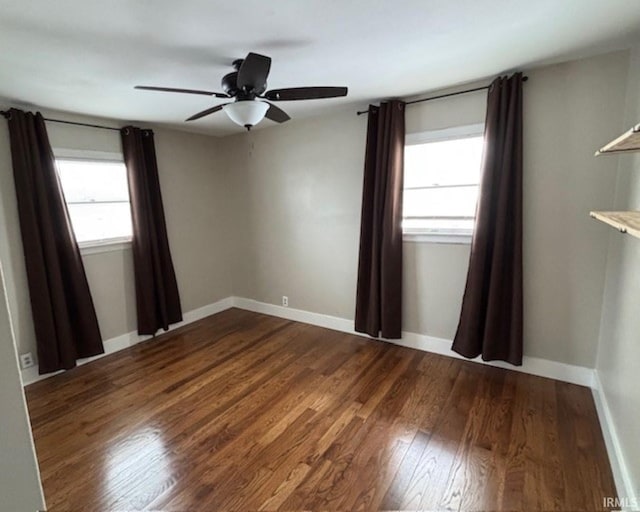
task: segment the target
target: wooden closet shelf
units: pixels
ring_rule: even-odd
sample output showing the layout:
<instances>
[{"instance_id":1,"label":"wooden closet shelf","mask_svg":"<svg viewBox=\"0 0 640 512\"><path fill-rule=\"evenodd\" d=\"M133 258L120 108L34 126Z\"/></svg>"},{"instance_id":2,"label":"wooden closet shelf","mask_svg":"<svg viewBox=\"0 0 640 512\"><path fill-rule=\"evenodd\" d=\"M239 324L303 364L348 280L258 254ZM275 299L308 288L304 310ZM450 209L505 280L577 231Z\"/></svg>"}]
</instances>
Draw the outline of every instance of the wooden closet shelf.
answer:
<instances>
[{"instance_id":1,"label":"wooden closet shelf","mask_svg":"<svg viewBox=\"0 0 640 512\"><path fill-rule=\"evenodd\" d=\"M594 154L597 156L604 154L608 154L625 152L640 151L640 124L638 124L614 140L604 146Z\"/></svg>"},{"instance_id":2,"label":"wooden closet shelf","mask_svg":"<svg viewBox=\"0 0 640 512\"><path fill-rule=\"evenodd\" d=\"M640 238L640 211L621 211L617 212L599 211L594 211L590 213L591 217L607 224L617 229L623 233L627 233L635 237Z\"/></svg>"}]
</instances>

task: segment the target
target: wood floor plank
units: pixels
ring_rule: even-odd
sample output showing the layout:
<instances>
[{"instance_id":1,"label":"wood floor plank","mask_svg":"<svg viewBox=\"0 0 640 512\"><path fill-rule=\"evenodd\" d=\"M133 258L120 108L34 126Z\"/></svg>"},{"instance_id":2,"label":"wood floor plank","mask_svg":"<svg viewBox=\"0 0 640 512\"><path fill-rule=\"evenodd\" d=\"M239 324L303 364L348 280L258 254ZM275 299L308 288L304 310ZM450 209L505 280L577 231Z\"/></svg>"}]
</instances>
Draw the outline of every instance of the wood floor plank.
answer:
<instances>
[{"instance_id":1,"label":"wood floor plank","mask_svg":"<svg viewBox=\"0 0 640 512\"><path fill-rule=\"evenodd\" d=\"M603 497L615 497L615 489L590 389L423 352L264 315L231 309L28 387L26 393L47 504L50 511L87 510L371 510L390 509L489 510L603 510Z\"/></svg>"},{"instance_id":2,"label":"wood floor plank","mask_svg":"<svg viewBox=\"0 0 640 512\"><path fill-rule=\"evenodd\" d=\"M464 432L457 447L452 463L445 492L440 501L441 508L448 510L485 510L493 504L490 499L485 502L486 491L492 487L492 482L487 479L493 469L494 459L491 447L481 441L482 435L491 419L491 415L487 415L487 411L492 410L491 403L492 378L478 379L478 383L475 397L467 414L467 420ZM429 495L424 491L420 506L427 507ZM428 479L426 483L425 491L430 487L432 481ZM436 469L443 464L435 464Z\"/></svg>"},{"instance_id":3,"label":"wood floor plank","mask_svg":"<svg viewBox=\"0 0 640 512\"><path fill-rule=\"evenodd\" d=\"M150 424L156 429L160 429L170 432L174 432L176 437L189 437L190 431L202 426L208 427L207 418L221 411L226 412L232 402L236 408L237 402L242 396L246 397L253 390L261 387L262 383L267 380L262 372L256 372L248 378L242 375L237 376L241 381L233 385L233 380L223 385L217 384L212 391L226 391L212 398L208 392L202 388L198 387L198 394L193 390L185 391L172 401L165 397L161 397L162 405L157 413L153 407L147 414L128 415L122 419L123 423L129 423L129 428L121 435L109 439L111 444L118 444L120 440L126 440L130 432L136 432ZM72 481L82 478L85 461L93 454L85 450L78 450L73 452L73 456L64 461L65 467L65 477ZM292 373L300 373L301 369L294 367L295 355L291 354L284 358L279 354L271 354L267 357L260 355L263 359L262 364L269 367L277 374L278 369L287 367L287 371L278 377L291 377ZM102 428L98 431L89 431L95 442L101 442L110 431L109 425L102 424ZM166 409L167 403L172 403L173 407ZM98 418L103 421L103 414ZM252 355L248 361L253 362ZM274 360L277 364L269 364ZM208 407L201 407L204 403ZM74 468L78 474L73 473Z\"/></svg>"},{"instance_id":4,"label":"wood floor plank","mask_svg":"<svg viewBox=\"0 0 640 512\"><path fill-rule=\"evenodd\" d=\"M410 504L427 508L442 509L451 504L449 499L442 503L443 497L451 482L451 475L455 459L455 455L465 432L478 389L478 384L475 378L476 368L464 365L460 369L443 408L444 414L440 414L438 421L433 430L425 434L424 445L413 471L407 475L402 483L401 492L396 491L395 499L382 501L385 508L401 508ZM425 499L430 505L424 506ZM432 487L432 482L440 482ZM398 473L398 479L403 473ZM428 489L424 489L427 484Z\"/></svg>"}]
</instances>

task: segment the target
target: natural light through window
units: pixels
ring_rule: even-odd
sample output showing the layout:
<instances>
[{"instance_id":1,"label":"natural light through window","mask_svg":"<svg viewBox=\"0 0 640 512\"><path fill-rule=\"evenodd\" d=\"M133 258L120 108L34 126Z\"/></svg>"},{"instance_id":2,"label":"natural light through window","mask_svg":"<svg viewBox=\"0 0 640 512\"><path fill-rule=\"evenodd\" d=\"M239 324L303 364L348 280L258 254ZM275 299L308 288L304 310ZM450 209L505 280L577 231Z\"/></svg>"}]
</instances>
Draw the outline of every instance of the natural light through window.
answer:
<instances>
[{"instance_id":1,"label":"natural light through window","mask_svg":"<svg viewBox=\"0 0 640 512\"><path fill-rule=\"evenodd\" d=\"M131 240L132 232L131 218L126 169L123 162L92 160L57 159L56 162L71 220L77 241L81 244Z\"/></svg>"},{"instance_id":2,"label":"natural light through window","mask_svg":"<svg viewBox=\"0 0 640 512\"><path fill-rule=\"evenodd\" d=\"M470 236L473 231L476 205L478 196L483 142L483 135L478 132L460 137L412 143L408 143L405 149L403 231L406 235L433 234Z\"/></svg>"}]
</instances>

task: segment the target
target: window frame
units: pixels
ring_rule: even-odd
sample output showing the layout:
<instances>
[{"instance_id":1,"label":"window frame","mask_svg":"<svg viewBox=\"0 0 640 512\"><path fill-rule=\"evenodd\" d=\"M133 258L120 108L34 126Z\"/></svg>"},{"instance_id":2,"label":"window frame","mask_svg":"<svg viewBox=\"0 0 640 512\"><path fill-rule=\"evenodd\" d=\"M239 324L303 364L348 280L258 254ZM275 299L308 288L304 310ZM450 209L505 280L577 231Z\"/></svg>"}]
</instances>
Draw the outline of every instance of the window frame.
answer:
<instances>
[{"instance_id":1,"label":"window frame","mask_svg":"<svg viewBox=\"0 0 640 512\"><path fill-rule=\"evenodd\" d=\"M405 134L405 146L421 145L422 144L476 137L484 135L484 123L478 123L446 128ZM473 233L465 232L457 232L450 230L424 230L406 231L403 227L403 242L420 243L460 244L467 245L471 244Z\"/></svg>"},{"instance_id":2,"label":"window frame","mask_svg":"<svg viewBox=\"0 0 640 512\"><path fill-rule=\"evenodd\" d=\"M82 150L66 148L53 148L54 160L69 160L93 162L99 161L124 164L123 153L91 150ZM132 236L127 237L116 237L105 239L77 242L82 255L88 255L107 252L127 250L131 248Z\"/></svg>"}]
</instances>

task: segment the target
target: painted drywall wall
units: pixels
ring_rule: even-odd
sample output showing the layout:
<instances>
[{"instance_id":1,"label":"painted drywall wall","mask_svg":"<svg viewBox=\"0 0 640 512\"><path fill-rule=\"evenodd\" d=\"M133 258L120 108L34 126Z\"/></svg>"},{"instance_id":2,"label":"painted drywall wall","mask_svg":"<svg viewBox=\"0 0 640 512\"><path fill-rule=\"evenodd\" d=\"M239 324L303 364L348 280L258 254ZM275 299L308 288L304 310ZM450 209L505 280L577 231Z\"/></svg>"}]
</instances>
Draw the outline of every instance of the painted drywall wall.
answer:
<instances>
[{"instance_id":1,"label":"painted drywall wall","mask_svg":"<svg viewBox=\"0 0 640 512\"><path fill-rule=\"evenodd\" d=\"M638 363L640 359L640 316L637 311L640 304L640 240L617 232L604 225L600 228L610 233L601 331L596 369L600 379L602 393L607 403L620 449L621 465L626 476L627 492L634 494L640 500L640 385L638 377ZM619 164L615 204L615 210L640 210L640 156L636 154L626 154L611 158ZM627 103L625 120L619 131L610 134L611 140L622 131L640 122L640 47L633 50L629 68L630 72L627 90Z\"/></svg>"},{"instance_id":2,"label":"painted drywall wall","mask_svg":"<svg viewBox=\"0 0 640 512\"><path fill-rule=\"evenodd\" d=\"M525 218L524 222L525 266L525 355L593 368L595 361L604 279L607 235L587 215L594 205L611 206L615 187L615 161L595 162L593 152L620 126L629 52L616 53L532 70L525 88ZM233 261L234 294L278 305L283 295L288 296L290 307L353 319L356 280L362 175L366 121L351 109L324 116L224 139L228 156L240 153L232 179L234 203L241 208L234 220L239 257ZM404 300L404 330L449 339L455 334L469 256L469 246L405 243ZM409 106L407 113L407 133L484 121L485 93L479 93Z\"/></svg>"},{"instance_id":3,"label":"painted drywall wall","mask_svg":"<svg viewBox=\"0 0 640 512\"><path fill-rule=\"evenodd\" d=\"M184 311L189 311L212 303L231 294L231 278L228 270L231 251L227 221L228 193L227 169L220 164L217 140L210 137L185 133L154 127L161 188L163 197L169 239ZM8 242L0 247L0 260L5 264L10 311L14 322L19 353L35 352L35 341L18 220L7 127L5 123L0 123L0 232ZM129 247L119 251L85 254L83 259L103 338L108 339L136 330L136 318L132 255ZM47 125L52 148L102 151L121 153L119 132L51 123ZM45 112L46 116L117 126L113 121L68 115L57 112Z\"/></svg>"},{"instance_id":4,"label":"painted drywall wall","mask_svg":"<svg viewBox=\"0 0 640 512\"><path fill-rule=\"evenodd\" d=\"M594 151L610 139L610 134L618 130L623 114L629 52L620 52L540 69L531 73L525 96L524 237L525 342L527 354L591 368L595 366L606 261L606 242L609 236L588 215L593 208L606 209L613 204L616 163L612 160L598 160L593 157Z\"/></svg>"},{"instance_id":5,"label":"painted drywall wall","mask_svg":"<svg viewBox=\"0 0 640 512\"><path fill-rule=\"evenodd\" d=\"M225 139L231 154L246 154L234 172L234 202L242 214L236 216L236 232L240 238L238 257L235 261L233 271L235 294L278 305L282 295L289 295L291 307L343 317L352 310L358 242L360 200L358 191L361 185L361 162L364 149L363 128L367 119L356 117L352 110L314 121L303 121Z\"/></svg>"},{"instance_id":6,"label":"painted drywall wall","mask_svg":"<svg viewBox=\"0 0 640 512\"><path fill-rule=\"evenodd\" d=\"M0 264L0 412L0 494L0 511L28 511L45 510L44 501L27 412L24 394L21 383L6 296L2 268Z\"/></svg>"},{"instance_id":7,"label":"painted drywall wall","mask_svg":"<svg viewBox=\"0 0 640 512\"><path fill-rule=\"evenodd\" d=\"M183 311L191 311L231 295L231 276L228 270L233 253L231 233L228 222L230 214L228 198L228 169L219 157L219 142L216 138L156 128L156 149L160 170L160 179L168 231L176 273L180 289Z\"/></svg>"}]
</instances>

